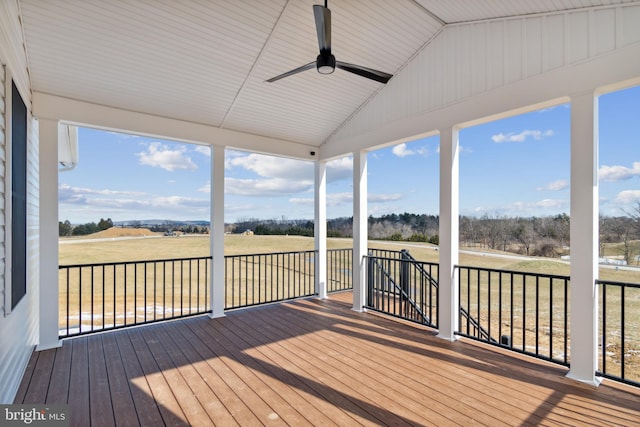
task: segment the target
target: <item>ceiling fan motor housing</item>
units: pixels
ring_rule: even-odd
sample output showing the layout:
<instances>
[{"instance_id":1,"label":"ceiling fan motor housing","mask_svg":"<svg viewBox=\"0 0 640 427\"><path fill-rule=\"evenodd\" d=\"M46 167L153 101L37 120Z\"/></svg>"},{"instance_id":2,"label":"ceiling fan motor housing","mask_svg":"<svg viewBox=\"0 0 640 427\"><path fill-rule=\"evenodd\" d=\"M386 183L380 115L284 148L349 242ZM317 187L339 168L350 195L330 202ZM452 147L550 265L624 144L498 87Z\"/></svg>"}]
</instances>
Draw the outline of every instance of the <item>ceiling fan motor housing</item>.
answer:
<instances>
[{"instance_id":1,"label":"ceiling fan motor housing","mask_svg":"<svg viewBox=\"0 0 640 427\"><path fill-rule=\"evenodd\" d=\"M317 71L321 74L330 74L334 72L336 66L336 62L335 57L331 53L325 52L321 52L317 57L316 61Z\"/></svg>"}]
</instances>

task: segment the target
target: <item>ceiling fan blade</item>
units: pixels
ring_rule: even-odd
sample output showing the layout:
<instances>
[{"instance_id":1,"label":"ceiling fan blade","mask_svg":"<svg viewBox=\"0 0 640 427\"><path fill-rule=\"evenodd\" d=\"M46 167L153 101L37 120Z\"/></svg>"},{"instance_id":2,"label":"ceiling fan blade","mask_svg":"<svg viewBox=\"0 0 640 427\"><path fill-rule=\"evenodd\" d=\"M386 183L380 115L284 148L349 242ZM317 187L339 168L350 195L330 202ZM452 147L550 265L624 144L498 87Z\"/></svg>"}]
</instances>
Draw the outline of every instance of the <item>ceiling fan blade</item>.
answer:
<instances>
[{"instance_id":1,"label":"ceiling fan blade","mask_svg":"<svg viewBox=\"0 0 640 427\"><path fill-rule=\"evenodd\" d=\"M374 80L378 82L386 84L393 76L393 75L384 72L361 66L343 62L339 61L336 61L336 67L341 69L358 75L367 78Z\"/></svg>"},{"instance_id":2,"label":"ceiling fan blade","mask_svg":"<svg viewBox=\"0 0 640 427\"><path fill-rule=\"evenodd\" d=\"M311 69L316 67L316 61L312 62L292 70L279 75L269 79L265 81L270 83L295 74Z\"/></svg>"},{"instance_id":3,"label":"ceiling fan blade","mask_svg":"<svg viewBox=\"0 0 640 427\"><path fill-rule=\"evenodd\" d=\"M313 7L316 27L319 47L320 53L326 52L331 53L331 12L328 8L321 5L314 5Z\"/></svg>"}]
</instances>

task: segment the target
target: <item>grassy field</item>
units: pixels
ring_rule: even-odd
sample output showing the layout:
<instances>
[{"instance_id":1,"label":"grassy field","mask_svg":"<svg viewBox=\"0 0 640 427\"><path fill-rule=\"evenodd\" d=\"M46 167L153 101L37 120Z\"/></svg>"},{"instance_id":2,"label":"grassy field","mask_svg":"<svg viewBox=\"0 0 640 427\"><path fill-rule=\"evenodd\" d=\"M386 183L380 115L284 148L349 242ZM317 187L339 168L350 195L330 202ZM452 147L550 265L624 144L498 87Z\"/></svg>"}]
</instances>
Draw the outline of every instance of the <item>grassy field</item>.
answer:
<instances>
[{"instance_id":1,"label":"grassy field","mask_svg":"<svg viewBox=\"0 0 640 427\"><path fill-rule=\"evenodd\" d=\"M210 265L207 260L174 263L135 264L96 270L84 269L80 275L71 277L69 295L65 294L67 278L60 276L60 313L66 313L68 304L71 324L100 328L104 325L128 324L205 310L208 294L207 276ZM563 324L563 283L555 280L540 286L537 292L539 306L538 334L534 329L536 286L531 278L519 279L517 274L513 287L514 317L505 312L500 324L497 313L500 293L494 285L490 290L488 276L483 272L477 280L474 272L474 281L468 283L465 274L460 282L461 303L486 326L491 326L493 336L499 331L510 333L513 344L523 349L538 346L543 354L547 348L553 357L561 358L564 350L560 335ZM95 240L74 238L61 241L59 248L59 265L156 260L210 256L209 236L187 236L177 237L150 236L130 239L106 238ZM302 258L281 257L266 263L258 257L230 260L225 269L233 272L233 279L228 279L227 306L249 305L255 300L275 299L312 291L314 261L309 255ZM225 239L225 255L262 254L293 251L311 251L315 247L313 238L294 236L255 236L227 235ZM568 263L550 259L525 260L516 258L492 256L488 253L465 253L460 254L459 265L491 269L568 276L571 270ZM640 382L640 290L631 289L625 296L626 337L625 360L626 376ZM622 350L619 340L622 328L619 317L621 296L618 290L608 291L607 338L607 369L615 374L619 373ZM437 263L439 254L435 247L425 244L370 241L369 248L393 250L408 249L416 260ZM600 280L640 283L640 269L632 271L612 268L600 268ZM328 239L328 249L351 248L351 239ZM503 304L511 304L511 290L506 286L502 293ZM339 269L346 271L351 267L344 260ZM487 317L490 295L492 318ZM129 284L122 290L125 274ZM60 328L66 327L66 320L61 320ZM290 271L299 272L299 276L291 276ZM77 284L82 281L82 296ZM304 281L303 289L295 282Z\"/></svg>"},{"instance_id":2,"label":"grassy field","mask_svg":"<svg viewBox=\"0 0 640 427\"><path fill-rule=\"evenodd\" d=\"M78 239L63 239L59 247L59 265L165 259L183 257L198 257L210 255L210 247L209 236L194 236L174 237L155 236L146 238L102 240ZM257 236L225 235L225 255L251 254L293 251L314 250L314 238L296 236ZM459 264L487 268L534 272L555 275L569 275L569 264L558 260L540 259L523 261L506 258L490 257L488 251L474 255L465 253L460 254ZM417 260L438 263L439 253L434 246L427 244L378 241L369 241L369 247L393 250L408 249ZM640 268L634 271L628 271L612 268L600 268L600 278L605 280L640 283ZM328 249L350 248L352 244L351 239L331 238L327 242Z\"/></svg>"}]
</instances>

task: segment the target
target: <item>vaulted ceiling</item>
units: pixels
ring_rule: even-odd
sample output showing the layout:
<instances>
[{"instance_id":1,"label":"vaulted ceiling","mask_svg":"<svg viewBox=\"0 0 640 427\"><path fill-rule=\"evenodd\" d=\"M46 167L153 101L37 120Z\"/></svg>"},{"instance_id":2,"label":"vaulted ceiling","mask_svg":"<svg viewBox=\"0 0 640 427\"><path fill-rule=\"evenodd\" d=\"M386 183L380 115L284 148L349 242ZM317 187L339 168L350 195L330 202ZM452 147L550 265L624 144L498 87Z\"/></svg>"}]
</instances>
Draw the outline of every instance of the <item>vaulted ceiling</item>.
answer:
<instances>
[{"instance_id":1,"label":"vaulted ceiling","mask_svg":"<svg viewBox=\"0 0 640 427\"><path fill-rule=\"evenodd\" d=\"M309 0L55 0L18 0L32 89L38 92L117 108L253 134L318 146L377 94L384 85L340 70L330 75L321 75L312 70L271 83L265 83L266 79L315 60L318 50L312 5L322 2ZM396 74L441 33L447 25L621 3L626 1L604 0L331 0L333 53L338 60L358 64Z\"/></svg>"}]
</instances>

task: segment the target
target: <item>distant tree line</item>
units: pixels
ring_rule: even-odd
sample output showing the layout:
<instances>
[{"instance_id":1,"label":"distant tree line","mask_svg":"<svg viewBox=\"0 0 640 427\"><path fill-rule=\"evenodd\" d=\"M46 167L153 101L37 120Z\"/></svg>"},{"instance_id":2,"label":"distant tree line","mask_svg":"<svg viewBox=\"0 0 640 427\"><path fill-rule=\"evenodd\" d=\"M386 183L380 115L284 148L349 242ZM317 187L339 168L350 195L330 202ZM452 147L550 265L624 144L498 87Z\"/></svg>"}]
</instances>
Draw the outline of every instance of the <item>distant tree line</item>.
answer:
<instances>
[{"instance_id":1,"label":"distant tree line","mask_svg":"<svg viewBox=\"0 0 640 427\"><path fill-rule=\"evenodd\" d=\"M491 217L486 215L481 217L460 216L460 244L469 247L477 247L507 251L528 255L550 257L562 255L569 246L570 232L570 217L565 213L553 216L541 217Z\"/></svg>"},{"instance_id":2,"label":"distant tree line","mask_svg":"<svg viewBox=\"0 0 640 427\"><path fill-rule=\"evenodd\" d=\"M627 216L613 217L600 217L600 256L604 255L605 244L617 244L617 255L631 265L640 253L640 246L638 240L640 240L640 203L639 201L632 212L627 212ZM639 263L635 261L635 264Z\"/></svg>"},{"instance_id":3,"label":"distant tree line","mask_svg":"<svg viewBox=\"0 0 640 427\"><path fill-rule=\"evenodd\" d=\"M225 231L230 233L239 234L248 230L252 231L255 235L295 235L311 237L314 235L314 222L309 220L267 219L269 220L249 218L226 226Z\"/></svg>"},{"instance_id":4,"label":"distant tree line","mask_svg":"<svg viewBox=\"0 0 640 427\"><path fill-rule=\"evenodd\" d=\"M533 256L557 257L567 253L570 243L570 216L563 213L554 216L534 217L514 217L485 215L481 217L463 216L459 217L459 237L461 246L498 250ZM404 213L368 217L368 231L370 239L379 240L422 242L439 244L439 217L435 215ZM618 255L630 264L633 258L640 253L640 203L633 212L619 217L600 217L600 255L604 256L605 244L619 244ZM291 235L314 236L314 222L307 220L290 220L282 218L269 220L247 219L226 226L226 231L232 233L241 233L249 229L258 235ZM343 217L327 220L327 237L352 237L353 217Z\"/></svg>"},{"instance_id":5,"label":"distant tree line","mask_svg":"<svg viewBox=\"0 0 640 427\"><path fill-rule=\"evenodd\" d=\"M178 232L186 234L209 234L209 227L205 225L191 224L179 224L168 222L166 224L154 225L149 227L150 231L157 232Z\"/></svg>"},{"instance_id":6,"label":"distant tree line","mask_svg":"<svg viewBox=\"0 0 640 427\"><path fill-rule=\"evenodd\" d=\"M433 215L422 215L407 213L384 215L377 218L372 216L368 218L369 228L369 237L373 239L429 242L438 244L438 217ZM271 219L267 220L251 218L241 220L232 224L227 224L225 232L238 234L250 230L257 235L291 235L314 236L314 222L310 220ZM327 220L327 237L352 237L353 217L341 217Z\"/></svg>"},{"instance_id":7,"label":"distant tree line","mask_svg":"<svg viewBox=\"0 0 640 427\"><path fill-rule=\"evenodd\" d=\"M514 217L485 215L481 217L463 216L459 217L459 237L461 246L507 251L532 256L557 257L567 253L570 242L570 216L563 213L554 216L534 217ZM368 231L370 239L399 241L422 242L439 244L439 219L437 215L404 213L368 217ZM640 252L640 201L631 212L625 212L626 216L610 217L600 216L600 255L605 256L605 247L615 247L615 255L631 264ZM278 219L243 219L235 223L225 225L225 232L238 234L249 230L258 235L289 235L314 236L314 222L310 220L292 220L284 218ZM102 219L97 223L90 223L72 226L68 220L59 223L60 236L83 235L90 234L113 227L112 219ZM327 237L352 237L353 217L342 217L327 220ZM151 230L163 232L167 231L205 234L209 232L209 226L168 221L164 224L151 226Z\"/></svg>"},{"instance_id":8,"label":"distant tree line","mask_svg":"<svg viewBox=\"0 0 640 427\"><path fill-rule=\"evenodd\" d=\"M160 224L156 223L148 224L138 220L133 220L125 223L121 223L121 226L133 228L147 228L153 232L177 232L187 234L208 234L210 229L207 223L197 223L174 221L167 220Z\"/></svg>"},{"instance_id":9,"label":"distant tree line","mask_svg":"<svg viewBox=\"0 0 640 427\"><path fill-rule=\"evenodd\" d=\"M69 220L59 221L59 236L72 236L87 235L95 233L114 227L114 222L110 218L104 219L102 217L98 223L93 222L76 225L72 225ZM209 233L209 226L198 224L179 223L171 221L168 221L163 224L157 224L149 226L150 231L157 232L178 232L186 234L205 234ZM126 226L134 228L140 228L144 226L140 221L133 221Z\"/></svg>"},{"instance_id":10,"label":"distant tree line","mask_svg":"<svg viewBox=\"0 0 640 427\"><path fill-rule=\"evenodd\" d=\"M109 218L105 219L101 218L97 224L94 222L76 225L72 225L69 220L59 222L59 236L78 236L91 234L108 229L114 226L113 221Z\"/></svg>"}]
</instances>

